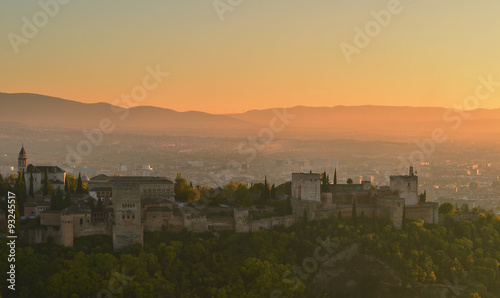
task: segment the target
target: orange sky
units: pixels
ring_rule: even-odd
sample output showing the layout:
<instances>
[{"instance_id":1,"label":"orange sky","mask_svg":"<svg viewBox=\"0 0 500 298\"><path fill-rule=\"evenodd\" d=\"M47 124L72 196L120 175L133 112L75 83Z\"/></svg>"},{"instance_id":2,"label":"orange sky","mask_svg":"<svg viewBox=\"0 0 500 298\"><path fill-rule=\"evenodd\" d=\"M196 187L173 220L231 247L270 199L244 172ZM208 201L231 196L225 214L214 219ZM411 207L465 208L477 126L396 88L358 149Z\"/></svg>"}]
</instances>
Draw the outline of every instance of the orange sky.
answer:
<instances>
[{"instance_id":1,"label":"orange sky","mask_svg":"<svg viewBox=\"0 0 500 298\"><path fill-rule=\"evenodd\" d=\"M224 13L222 21L211 1L131 1L73 1L60 7L28 42L13 46L12 35L23 36L23 16L29 20L43 12L37 1L1 1L0 9L7 16L0 20L0 92L30 92L87 102L113 102L123 94L130 94L134 87L141 86L148 66L160 65L161 70L170 74L159 86L148 92L146 99L138 104L164 107L180 111L197 110L215 113L226 113L281 106L307 105L314 106L359 105L365 104L451 107L473 93L478 77L490 74L500 82L500 42L498 38L500 2L491 0L467 1L400 1L398 14L391 14L391 21L372 38L370 44L352 56L349 64L339 46L343 42L354 45L355 27L363 28L374 19L371 11L387 10L389 1L369 0L355 1L246 1ZM500 108L498 95L480 103L483 108Z\"/></svg>"}]
</instances>

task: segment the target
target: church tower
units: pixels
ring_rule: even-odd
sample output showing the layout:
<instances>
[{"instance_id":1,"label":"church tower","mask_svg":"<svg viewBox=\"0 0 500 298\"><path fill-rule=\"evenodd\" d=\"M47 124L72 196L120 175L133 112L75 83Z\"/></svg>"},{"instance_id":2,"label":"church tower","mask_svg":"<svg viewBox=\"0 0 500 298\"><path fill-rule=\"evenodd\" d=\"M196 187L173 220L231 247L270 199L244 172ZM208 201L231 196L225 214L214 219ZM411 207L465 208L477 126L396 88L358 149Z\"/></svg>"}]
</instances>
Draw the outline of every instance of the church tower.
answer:
<instances>
[{"instance_id":1,"label":"church tower","mask_svg":"<svg viewBox=\"0 0 500 298\"><path fill-rule=\"evenodd\" d=\"M18 172L24 171L25 173L27 169L27 165L28 159L27 154L24 148L24 146L22 146L21 150L18 157Z\"/></svg>"}]
</instances>

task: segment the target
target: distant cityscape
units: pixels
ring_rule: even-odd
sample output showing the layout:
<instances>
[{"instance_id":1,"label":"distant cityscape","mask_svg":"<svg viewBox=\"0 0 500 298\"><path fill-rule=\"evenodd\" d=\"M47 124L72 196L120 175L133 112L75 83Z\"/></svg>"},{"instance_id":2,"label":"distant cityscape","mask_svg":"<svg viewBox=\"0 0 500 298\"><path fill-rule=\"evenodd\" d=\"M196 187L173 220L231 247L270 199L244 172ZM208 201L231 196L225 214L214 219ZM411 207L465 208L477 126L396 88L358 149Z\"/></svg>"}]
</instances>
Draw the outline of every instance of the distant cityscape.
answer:
<instances>
[{"instance_id":1,"label":"distant cityscape","mask_svg":"<svg viewBox=\"0 0 500 298\"><path fill-rule=\"evenodd\" d=\"M78 188L86 184L86 191L81 190L71 195L66 171L57 166L32 165L23 144L19 153L16 172L24 177L25 193L29 194L22 204L24 218L39 217L41 225L49 228L25 230L21 237L31 243L45 243L49 237L66 246L72 246L75 238L84 236L99 235L112 236L114 248L118 250L132 247L134 243L143 243L144 232L185 230L197 232L228 230L239 232L257 231L261 228L270 229L279 225L288 227L305 218L314 219L337 217L369 216L390 218L396 230L402 228L404 219L421 220L429 224L436 224L441 220L438 214L438 206L446 202L454 203L457 209L495 206L498 186L493 180L490 185L480 184L477 178L492 172L492 164L471 165L446 162L440 171L442 179L446 179L445 173L453 173L463 181L443 186L420 184L416 169L411 165L405 175L390 175L390 184L381 184L387 175L381 170L364 171L365 175L352 176L345 182L338 182L336 160L318 158L311 160L276 160L272 166L276 169L274 180L283 179L283 183L272 183L273 191L278 184L285 186L279 194L271 193L267 175L259 198L252 203L266 204L267 199L284 199L286 212L279 214L274 207L242 203L247 207L241 209L241 203L227 193L227 184L245 182L248 188L259 180L247 174L248 164L238 166L239 175L217 177L218 180L202 180L205 184L197 185L198 198L193 201L179 201L178 185L181 173L177 172L175 186L173 181L158 175L150 165L130 169L121 164L116 172L98 174L91 169L78 169ZM186 161L183 168L189 169L188 173L198 173L203 169L208 170L202 161ZM420 173L421 177L429 177L436 173L429 165L421 164ZM57 192L64 193L69 200L56 206ZM215 197L223 197L227 204L211 204ZM263 218L252 216L254 212L262 212L262 207L268 215ZM332 182L326 172L312 173L324 169L334 173ZM428 200L427 194L439 195L435 201ZM2 215L0 225L5 225L7 219ZM50 195L46 190L48 184L53 189ZM458 175L461 168L465 175ZM214 181L220 185L209 185ZM352 169L347 175L353 174Z\"/></svg>"},{"instance_id":2,"label":"distant cityscape","mask_svg":"<svg viewBox=\"0 0 500 298\"><path fill-rule=\"evenodd\" d=\"M44 164L55 165L76 176L81 173L85 182L98 174L128 176L160 176L172 179L179 173L194 185L217 187L225 185L231 181L249 184L261 182L263 176L267 176L270 182L277 185L290 181L290 172L314 172L331 174L337 169L340 181L344 182L349 178L356 182L369 181L374 185L388 185L390 175L401 172L395 159L388 156L377 158L367 158L363 156L312 158L291 157L285 158L271 155L258 157L250 162L238 160L238 155L231 156L230 151L225 155L224 149L211 151L210 143L219 144L225 140L202 140L204 144L193 145L192 151L185 149L198 139L194 138L186 142L172 143L165 147L156 147L143 152L136 149L121 153L122 159L111 152L97 159L90 156L88 166L70 167L64 164L64 160L55 156L51 159L43 156L34 156L35 160L44 160ZM500 160L493 154L489 157L471 148L472 155L481 155L481 159L477 158L475 162L461 162L454 159L436 161L440 156L433 157L434 161L414 165L419 177L419 190L426 191L428 201L442 203L448 201L456 203L458 207L466 203L472 208L477 206L500 213ZM5 176L17 172L15 153L1 159L0 172ZM125 161L127 155L142 156L143 164L138 161L133 163ZM204 151L197 150L199 146L209 147ZM229 164L227 155L235 159ZM98 160L102 160L102 164L93 166ZM199 159L190 159L197 155ZM226 140L230 148L230 141ZM115 159L115 166L111 165Z\"/></svg>"}]
</instances>

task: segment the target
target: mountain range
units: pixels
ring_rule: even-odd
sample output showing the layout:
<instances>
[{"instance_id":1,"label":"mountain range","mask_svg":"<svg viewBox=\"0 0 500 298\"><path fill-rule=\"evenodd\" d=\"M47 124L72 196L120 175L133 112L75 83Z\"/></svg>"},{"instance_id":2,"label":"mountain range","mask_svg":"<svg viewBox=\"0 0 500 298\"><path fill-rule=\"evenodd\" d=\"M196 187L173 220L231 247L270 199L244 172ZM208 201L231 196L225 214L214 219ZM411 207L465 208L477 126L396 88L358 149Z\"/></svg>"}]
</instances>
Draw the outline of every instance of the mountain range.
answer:
<instances>
[{"instance_id":1,"label":"mountain range","mask_svg":"<svg viewBox=\"0 0 500 298\"><path fill-rule=\"evenodd\" d=\"M31 127L64 130L98 129L101 119L110 119L117 133L138 133L172 135L234 137L268 136L272 130L273 137L309 139L314 138L337 138L367 140L410 141L416 138L431 138L434 130L439 129L451 139L478 141L495 141L500 135L500 109L478 109L470 111L460 111L436 107L380 106L375 105L357 106L313 107L302 106L248 111L244 113L220 115L194 111L180 112L169 109L147 106L133 107L126 109L117 107L107 103L85 103L43 95L23 93L0 93L0 125Z\"/></svg>"}]
</instances>

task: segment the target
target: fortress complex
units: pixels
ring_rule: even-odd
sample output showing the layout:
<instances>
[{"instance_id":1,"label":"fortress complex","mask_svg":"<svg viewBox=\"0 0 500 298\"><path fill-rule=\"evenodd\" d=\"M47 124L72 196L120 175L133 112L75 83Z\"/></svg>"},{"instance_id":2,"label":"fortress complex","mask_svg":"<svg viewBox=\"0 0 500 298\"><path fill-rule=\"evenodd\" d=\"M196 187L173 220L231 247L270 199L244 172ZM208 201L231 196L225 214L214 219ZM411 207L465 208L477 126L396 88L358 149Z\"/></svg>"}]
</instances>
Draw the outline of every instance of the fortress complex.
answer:
<instances>
[{"instance_id":1,"label":"fortress complex","mask_svg":"<svg viewBox=\"0 0 500 298\"><path fill-rule=\"evenodd\" d=\"M352 208L355 201L356 207L356 215L377 216L391 218L394 222L394 228L402 229L403 211L408 219L421 220L433 224L438 222L438 203L418 202L418 176L414 175L413 167L410 167L408 175L390 176L390 186L382 186L378 189L372 186L370 181L363 181L359 184L332 184L326 185L324 193L320 191L320 174L310 173L292 173L292 207L294 216L302 216L306 213L309 219L327 218L333 215L349 217L352 215Z\"/></svg>"},{"instance_id":2,"label":"fortress complex","mask_svg":"<svg viewBox=\"0 0 500 298\"><path fill-rule=\"evenodd\" d=\"M32 243L46 242L49 238L68 246L72 246L76 237L96 235L107 235L112 237L114 250L120 250L131 247L136 243L143 244L144 232L157 231L167 231L178 232L184 230L202 232L209 230L232 230L238 232L252 232L262 228L269 229L279 225L287 227L303 219L305 214L310 219L320 219L335 216L351 217L354 202L358 216L364 215L391 218L394 222L394 227L398 229L402 228L403 212L408 219L421 219L428 223L438 223L438 203L418 203L418 178L411 167L408 175L390 177L390 186L372 187L371 181L364 181L360 184L331 184L321 187L320 174L314 173L292 173L290 202L292 206L292 215L253 219L249 216L251 208L235 208L228 206L202 206L197 209L175 201L174 194L174 182L162 177L124 176L109 176L102 174L91 178L89 182L89 193L84 200L79 200L72 206L60 211L51 210L46 207L41 210L30 208L31 201L26 203L25 210L34 210L30 213L40 214L40 223L44 228L25 230L21 236L22 240ZM66 172L56 167L37 167L27 164L27 155L22 147L19 157L19 171L30 171L38 182L47 171L52 183L64 186ZM91 210L85 201L90 198L103 201L101 210ZM3 219L0 213L0 224Z\"/></svg>"},{"instance_id":3,"label":"fortress complex","mask_svg":"<svg viewBox=\"0 0 500 298\"><path fill-rule=\"evenodd\" d=\"M174 183L164 177L126 176L109 176L102 174L90 179L89 184L89 195L96 199L102 199L105 206L110 206L113 192L113 188L119 189L128 185L136 185L139 187L138 192L139 199L153 199L164 198L174 200Z\"/></svg>"},{"instance_id":4,"label":"fortress complex","mask_svg":"<svg viewBox=\"0 0 500 298\"><path fill-rule=\"evenodd\" d=\"M143 238L144 224L146 223L147 215L151 209L160 208L167 214L171 213L174 203L174 186L173 182L162 177L113 176L99 175L89 180L89 194L96 199L102 199L107 202L106 206L112 206L112 212L113 216L111 217L113 245L115 249L120 249L132 246L135 242L143 243ZM162 224L168 225L169 223L166 217Z\"/></svg>"},{"instance_id":5,"label":"fortress complex","mask_svg":"<svg viewBox=\"0 0 500 298\"><path fill-rule=\"evenodd\" d=\"M136 243L142 244L144 231L154 231L167 230L175 232L179 232L184 229L196 232L202 232L207 230L206 216L194 208L175 202L174 195L174 183L164 177L114 176L99 175L90 179L89 184L89 195L95 199L103 199L103 205L107 206L104 210L92 212L86 205L67 208L58 213L53 211L42 212L41 219L52 217L50 222L44 221L46 225L62 225L60 239L63 244L71 246L75 237L94 235L108 235L112 236L114 250L120 250L132 246Z\"/></svg>"}]
</instances>

